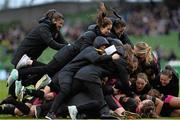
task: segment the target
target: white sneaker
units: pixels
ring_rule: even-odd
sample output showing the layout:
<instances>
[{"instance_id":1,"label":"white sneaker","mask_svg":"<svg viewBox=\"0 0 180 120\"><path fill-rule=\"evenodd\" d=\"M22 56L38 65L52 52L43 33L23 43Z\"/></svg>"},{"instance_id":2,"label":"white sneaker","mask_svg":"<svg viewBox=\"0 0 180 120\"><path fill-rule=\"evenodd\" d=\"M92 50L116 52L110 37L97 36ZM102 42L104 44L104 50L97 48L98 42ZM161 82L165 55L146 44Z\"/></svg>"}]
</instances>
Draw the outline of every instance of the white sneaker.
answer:
<instances>
[{"instance_id":1,"label":"white sneaker","mask_svg":"<svg viewBox=\"0 0 180 120\"><path fill-rule=\"evenodd\" d=\"M46 74L36 83L35 88L36 90L37 88L37 90L42 88L49 84L51 82L51 78Z\"/></svg>"},{"instance_id":2,"label":"white sneaker","mask_svg":"<svg viewBox=\"0 0 180 120\"><path fill-rule=\"evenodd\" d=\"M18 100L21 101L23 100L26 89L23 85L18 96Z\"/></svg>"},{"instance_id":3,"label":"white sneaker","mask_svg":"<svg viewBox=\"0 0 180 120\"><path fill-rule=\"evenodd\" d=\"M71 118L73 120L77 120L76 115L77 117L78 112L77 107L73 105L74 106L68 106L68 110Z\"/></svg>"},{"instance_id":4,"label":"white sneaker","mask_svg":"<svg viewBox=\"0 0 180 120\"><path fill-rule=\"evenodd\" d=\"M7 86L11 86L14 81L18 79L18 70L14 69L13 69L10 74L7 80Z\"/></svg>"},{"instance_id":5,"label":"white sneaker","mask_svg":"<svg viewBox=\"0 0 180 120\"><path fill-rule=\"evenodd\" d=\"M25 53L19 61L16 67L16 69L18 69L22 67L24 67L28 65L29 65L28 61L31 60Z\"/></svg>"},{"instance_id":6,"label":"white sneaker","mask_svg":"<svg viewBox=\"0 0 180 120\"><path fill-rule=\"evenodd\" d=\"M22 87L21 81L15 81L15 94L17 98L19 98Z\"/></svg>"}]
</instances>

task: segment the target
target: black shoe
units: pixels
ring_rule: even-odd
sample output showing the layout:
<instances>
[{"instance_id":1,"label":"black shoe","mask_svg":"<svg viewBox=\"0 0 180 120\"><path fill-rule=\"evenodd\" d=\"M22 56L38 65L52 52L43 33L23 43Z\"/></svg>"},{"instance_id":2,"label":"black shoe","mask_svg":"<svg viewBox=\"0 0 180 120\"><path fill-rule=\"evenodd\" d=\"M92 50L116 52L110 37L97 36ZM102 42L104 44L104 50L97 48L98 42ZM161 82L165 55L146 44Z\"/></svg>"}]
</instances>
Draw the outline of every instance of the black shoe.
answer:
<instances>
[{"instance_id":1,"label":"black shoe","mask_svg":"<svg viewBox=\"0 0 180 120\"><path fill-rule=\"evenodd\" d=\"M55 120L56 118L56 114L55 116L54 112L49 113L51 112L47 113L48 114L44 117L47 118L49 120Z\"/></svg>"},{"instance_id":2,"label":"black shoe","mask_svg":"<svg viewBox=\"0 0 180 120\"><path fill-rule=\"evenodd\" d=\"M35 116L37 119L41 117L41 110L40 106L36 106L35 109Z\"/></svg>"},{"instance_id":3,"label":"black shoe","mask_svg":"<svg viewBox=\"0 0 180 120\"><path fill-rule=\"evenodd\" d=\"M106 105L104 105L100 110L100 119L117 119L117 118L113 116L110 112L110 110L108 106Z\"/></svg>"}]
</instances>

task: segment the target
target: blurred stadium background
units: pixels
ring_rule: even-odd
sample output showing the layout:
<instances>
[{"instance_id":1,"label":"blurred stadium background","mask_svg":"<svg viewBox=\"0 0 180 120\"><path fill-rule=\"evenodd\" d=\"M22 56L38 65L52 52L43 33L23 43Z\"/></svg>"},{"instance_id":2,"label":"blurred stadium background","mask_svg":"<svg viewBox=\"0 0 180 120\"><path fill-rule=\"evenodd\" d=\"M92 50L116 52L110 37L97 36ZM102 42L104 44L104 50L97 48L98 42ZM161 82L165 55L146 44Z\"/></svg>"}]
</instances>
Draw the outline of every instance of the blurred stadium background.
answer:
<instances>
[{"instance_id":1,"label":"blurred stadium background","mask_svg":"<svg viewBox=\"0 0 180 120\"><path fill-rule=\"evenodd\" d=\"M96 15L96 13L100 0L0 0L0 80L6 80L8 75L10 71L13 67L10 62L12 56L14 51L27 33L38 23L39 18L43 16L46 11L53 8L60 12L64 14L65 18L65 24L62 30L66 40L69 42L76 40L78 36L86 30L88 25L94 23ZM138 41L144 41L148 43L152 46L153 51L158 55L161 62L161 68L170 61L175 60L177 61L172 63L180 74L180 62L178 61L180 57L180 0L104 0L105 4L109 9L112 8L116 9L123 17L127 23L128 27L127 31L130 36L131 40L135 43ZM41 61L47 63L52 57L55 52L51 49L47 49L41 57ZM1 81L0 86L2 95L0 95L0 99L6 96L5 81ZM108 15L113 15L110 11Z\"/></svg>"}]
</instances>

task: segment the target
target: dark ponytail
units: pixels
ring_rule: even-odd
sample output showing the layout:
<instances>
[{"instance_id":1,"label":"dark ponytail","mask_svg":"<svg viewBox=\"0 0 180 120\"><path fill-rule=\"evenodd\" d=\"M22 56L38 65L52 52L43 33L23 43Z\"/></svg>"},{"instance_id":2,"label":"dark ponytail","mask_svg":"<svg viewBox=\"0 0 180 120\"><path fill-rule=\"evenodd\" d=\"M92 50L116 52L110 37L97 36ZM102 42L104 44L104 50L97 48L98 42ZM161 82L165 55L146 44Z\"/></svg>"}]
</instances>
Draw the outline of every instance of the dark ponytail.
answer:
<instances>
[{"instance_id":1,"label":"dark ponytail","mask_svg":"<svg viewBox=\"0 0 180 120\"><path fill-rule=\"evenodd\" d=\"M164 69L159 73L167 76L171 79L172 79L172 75L173 75L172 71L168 69Z\"/></svg>"},{"instance_id":2,"label":"dark ponytail","mask_svg":"<svg viewBox=\"0 0 180 120\"><path fill-rule=\"evenodd\" d=\"M106 16L106 8L104 4L105 3L100 3L100 6L97 14L97 18L96 22L98 26L98 27L102 28L101 27L105 28L107 26L112 24L112 21L108 18Z\"/></svg>"},{"instance_id":3,"label":"dark ponytail","mask_svg":"<svg viewBox=\"0 0 180 120\"><path fill-rule=\"evenodd\" d=\"M113 13L117 18L113 20L113 27L117 28L122 27L126 27L126 23L123 19L122 16L120 16L117 12L116 10L115 12L115 10L111 8L111 9Z\"/></svg>"},{"instance_id":4,"label":"dark ponytail","mask_svg":"<svg viewBox=\"0 0 180 120\"><path fill-rule=\"evenodd\" d=\"M150 100L148 102L144 103L141 109L140 108L141 113L141 117L144 118L158 118L158 116L156 112L155 111L155 107L154 103Z\"/></svg>"},{"instance_id":5,"label":"dark ponytail","mask_svg":"<svg viewBox=\"0 0 180 120\"><path fill-rule=\"evenodd\" d=\"M54 9L52 9L48 10L45 14L45 18L49 19L53 24L55 21L55 20L60 19L64 20L63 14L62 14L58 12Z\"/></svg>"},{"instance_id":6,"label":"dark ponytail","mask_svg":"<svg viewBox=\"0 0 180 120\"><path fill-rule=\"evenodd\" d=\"M49 10L45 13L45 17L49 18L50 19L54 18L53 17L53 14L57 11L55 9L51 9Z\"/></svg>"},{"instance_id":7,"label":"dark ponytail","mask_svg":"<svg viewBox=\"0 0 180 120\"><path fill-rule=\"evenodd\" d=\"M117 12L116 10L115 12L115 10L111 8L111 10L112 10L114 15L119 19L122 20L122 16L120 16Z\"/></svg>"}]
</instances>

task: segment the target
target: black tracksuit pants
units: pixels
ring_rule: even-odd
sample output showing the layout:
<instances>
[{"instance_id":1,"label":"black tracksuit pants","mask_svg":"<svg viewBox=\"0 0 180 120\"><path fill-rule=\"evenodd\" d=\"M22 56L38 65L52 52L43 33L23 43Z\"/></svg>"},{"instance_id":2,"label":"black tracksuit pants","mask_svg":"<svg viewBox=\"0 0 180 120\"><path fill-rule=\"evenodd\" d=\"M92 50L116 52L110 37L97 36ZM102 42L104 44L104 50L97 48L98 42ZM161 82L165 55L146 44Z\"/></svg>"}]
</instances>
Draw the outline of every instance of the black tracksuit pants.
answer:
<instances>
[{"instance_id":1,"label":"black tracksuit pants","mask_svg":"<svg viewBox=\"0 0 180 120\"><path fill-rule=\"evenodd\" d=\"M100 107L104 106L105 104L106 106L106 102L105 102L103 93L101 84L99 84L92 82L87 81L78 79L74 79L73 81L72 88L72 94L76 94L81 91L87 91L92 99L97 101L99 102L101 106Z\"/></svg>"},{"instance_id":2,"label":"black tracksuit pants","mask_svg":"<svg viewBox=\"0 0 180 120\"><path fill-rule=\"evenodd\" d=\"M51 108L49 112L57 112L57 109L64 103L65 99L69 96L71 91L72 79L74 74L70 72L62 72L60 73L62 74L58 75L60 88L60 92L58 94L55 98Z\"/></svg>"},{"instance_id":3,"label":"black tracksuit pants","mask_svg":"<svg viewBox=\"0 0 180 120\"><path fill-rule=\"evenodd\" d=\"M63 85L64 91L65 92L61 91L60 92L56 97L51 108L49 112L54 112L56 113L58 109L63 103L67 99L72 96L73 96L78 93L82 91L80 90L84 90L84 89L90 93L90 96L94 101L95 99L100 106L99 108L104 106L105 104L106 106L106 102L105 102L101 86L102 85L98 84L92 82L84 81L76 79L74 79L73 81L73 85L71 82L70 84L67 83ZM67 87L71 87L71 84L72 84L72 89L70 89L71 91L71 93L68 89L67 91Z\"/></svg>"},{"instance_id":4,"label":"black tracksuit pants","mask_svg":"<svg viewBox=\"0 0 180 120\"><path fill-rule=\"evenodd\" d=\"M63 115L68 113L68 109L67 106L71 105L75 105L77 107L78 113L91 112L92 109L93 113L95 109L96 111L99 106L99 103L97 101L93 100L88 97L83 93L78 93L77 95L69 99L68 98L68 102L67 100L66 103L61 105L58 109L57 111L57 115ZM54 101L49 101L45 103L44 103L41 105L40 106L42 112L41 115L44 116L48 113L49 109L50 109L53 102Z\"/></svg>"},{"instance_id":5,"label":"black tracksuit pants","mask_svg":"<svg viewBox=\"0 0 180 120\"><path fill-rule=\"evenodd\" d=\"M61 70L61 68L62 68L70 61L79 53L76 49L76 48L71 45L72 46L68 46L68 45L64 47L57 52L51 61L47 64L36 66L33 65L32 67L23 68L18 70L19 72L19 80L20 78L23 82L21 83L26 86L32 84L32 83L36 83L42 76L42 75L47 74L51 77L53 77L55 73ZM31 75L31 77L26 79L26 76L30 75Z\"/></svg>"},{"instance_id":6,"label":"black tracksuit pants","mask_svg":"<svg viewBox=\"0 0 180 120\"><path fill-rule=\"evenodd\" d=\"M72 86L72 90L71 90L73 95L79 93L80 91L84 91L88 92L88 94L92 100L95 100L96 102L97 107L96 111L99 112L100 115L107 114L105 115L109 114L109 107L108 107L103 94L102 85L95 82L90 82L85 80L75 79L74 78Z\"/></svg>"}]
</instances>

